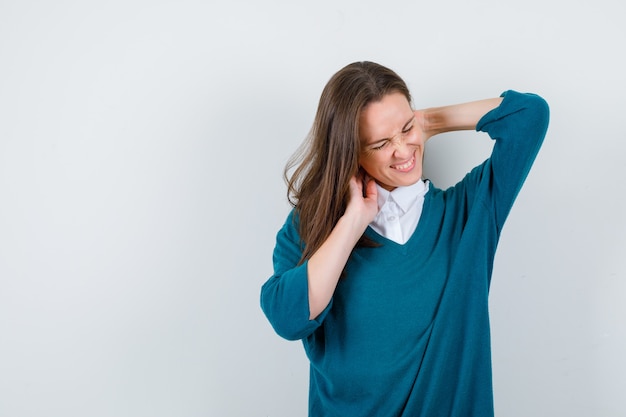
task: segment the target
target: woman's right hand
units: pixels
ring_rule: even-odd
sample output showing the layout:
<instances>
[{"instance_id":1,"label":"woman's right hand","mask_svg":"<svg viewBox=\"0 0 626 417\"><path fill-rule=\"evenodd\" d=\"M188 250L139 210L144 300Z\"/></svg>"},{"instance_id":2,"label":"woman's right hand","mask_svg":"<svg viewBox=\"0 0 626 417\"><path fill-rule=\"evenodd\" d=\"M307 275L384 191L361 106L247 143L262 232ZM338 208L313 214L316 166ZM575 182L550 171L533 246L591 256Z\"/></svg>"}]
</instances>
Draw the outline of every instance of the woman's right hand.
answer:
<instances>
[{"instance_id":1,"label":"woman's right hand","mask_svg":"<svg viewBox=\"0 0 626 417\"><path fill-rule=\"evenodd\" d=\"M346 210L345 215L357 220L364 230L374 219L378 212L377 189L374 179L370 178L366 173L362 171L350 179L350 192L349 201Z\"/></svg>"},{"instance_id":2,"label":"woman's right hand","mask_svg":"<svg viewBox=\"0 0 626 417\"><path fill-rule=\"evenodd\" d=\"M308 286L310 319L315 319L326 307L332 297L338 281L349 257L354 247L371 221L375 218L378 211L377 192L375 181L367 176L362 172L350 179L349 188L349 200L344 215L340 218L327 239L311 257L308 262L307 270L308 274Z\"/></svg>"}]
</instances>

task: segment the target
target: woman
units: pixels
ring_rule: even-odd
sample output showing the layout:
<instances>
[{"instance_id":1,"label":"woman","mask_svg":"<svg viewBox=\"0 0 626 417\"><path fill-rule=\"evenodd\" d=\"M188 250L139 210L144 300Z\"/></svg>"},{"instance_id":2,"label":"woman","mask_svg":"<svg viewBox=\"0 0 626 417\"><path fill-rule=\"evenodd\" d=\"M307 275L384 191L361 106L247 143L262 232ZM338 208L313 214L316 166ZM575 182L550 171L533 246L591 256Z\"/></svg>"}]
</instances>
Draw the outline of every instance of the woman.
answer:
<instances>
[{"instance_id":1,"label":"woman","mask_svg":"<svg viewBox=\"0 0 626 417\"><path fill-rule=\"evenodd\" d=\"M295 207L278 233L274 256L274 275L262 286L261 307L277 333L290 340L301 339L310 362L309 416L493 416L493 404L488 307L488 292L496 246L505 220L546 134L549 108L542 98L509 90L497 98L413 111L407 85L391 70L369 61L349 64L334 75L324 89L307 146L287 168L298 165L288 180L290 200ZM442 191L421 176L425 141L442 132L473 129L487 133L496 141L490 158L472 170L455 186Z\"/></svg>"}]
</instances>

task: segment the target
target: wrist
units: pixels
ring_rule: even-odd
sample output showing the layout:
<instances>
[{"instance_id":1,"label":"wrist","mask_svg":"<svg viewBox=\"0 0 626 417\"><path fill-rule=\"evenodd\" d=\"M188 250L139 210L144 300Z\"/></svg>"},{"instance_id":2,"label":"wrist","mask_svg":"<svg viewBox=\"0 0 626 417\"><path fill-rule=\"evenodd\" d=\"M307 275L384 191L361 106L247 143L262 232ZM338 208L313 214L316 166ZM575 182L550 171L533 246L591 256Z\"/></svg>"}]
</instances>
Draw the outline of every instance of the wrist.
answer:
<instances>
[{"instance_id":1,"label":"wrist","mask_svg":"<svg viewBox=\"0 0 626 417\"><path fill-rule=\"evenodd\" d=\"M353 238L355 244L360 238L371 221L369 218L356 210L351 210L348 208L344 214L344 215L340 217L337 223L336 228L343 230Z\"/></svg>"}]
</instances>

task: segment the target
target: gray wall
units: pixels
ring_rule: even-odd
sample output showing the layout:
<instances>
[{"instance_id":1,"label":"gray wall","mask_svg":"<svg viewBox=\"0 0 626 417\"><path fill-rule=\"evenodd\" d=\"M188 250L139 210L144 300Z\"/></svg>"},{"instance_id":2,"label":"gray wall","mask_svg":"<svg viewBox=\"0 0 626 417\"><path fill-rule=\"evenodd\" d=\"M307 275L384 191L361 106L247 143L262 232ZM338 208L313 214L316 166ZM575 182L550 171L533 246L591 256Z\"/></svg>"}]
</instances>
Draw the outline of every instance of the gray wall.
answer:
<instances>
[{"instance_id":1,"label":"gray wall","mask_svg":"<svg viewBox=\"0 0 626 417\"><path fill-rule=\"evenodd\" d=\"M106 1L1 1L0 7L0 415L13 417L40 416L305 416L308 378L307 362L300 343L284 341L274 334L258 307L259 287L270 274L274 237L288 210L281 176L283 164L309 130L321 89L333 72L351 61L368 59L390 66L407 80L418 108L492 97L509 88L540 93L551 105L552 119L546 142L505 227L495 267L491 298L496 406L500 416L625 416L623 393L626 382L626 300L624 98L626 90L623 50L626 39L621 2L605 0L564 5L556 1L503 2L499 1L226 1ZM491 142L482 135L468 132L444 135L428 143L426 173L440 188L451 184L488 154Z\"/></svg>"}]
</instances>

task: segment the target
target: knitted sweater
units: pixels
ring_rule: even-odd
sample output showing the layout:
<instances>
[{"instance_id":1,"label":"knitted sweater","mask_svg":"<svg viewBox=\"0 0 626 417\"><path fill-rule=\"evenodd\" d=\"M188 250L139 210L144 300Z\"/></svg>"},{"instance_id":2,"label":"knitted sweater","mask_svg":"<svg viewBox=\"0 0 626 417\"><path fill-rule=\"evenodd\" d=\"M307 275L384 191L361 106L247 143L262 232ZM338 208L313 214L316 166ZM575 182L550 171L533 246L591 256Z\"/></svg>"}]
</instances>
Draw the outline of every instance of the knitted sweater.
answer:
<instances>
[{"instance_id":1,"label":"knitted sweater","mask_svg":"<svg viewBox=\"0 0 626 417\"><path fill-rule=\"evenodd\" d=\"M345 277L340 280L329 305L315 320L309 320L307 276L307 262L297 266L301 253L301 242L298 234L297 215L292 211L278 235L273 257L275 274L261 287L261 307L278 335L291 340L301 339L310 363L309 416L378 416L467 416L487 417L493 415L493 404L488 295L496 247L504 222L536 156L547 130L549 111L546 102L537 95L507 91L501 104L481 118L475 129L488 133L495 141L491 157L470 172L456 185L444 191L430 184L417 229L403 246L387 239L368 228L365 233L380 247L354 249L346 265Z\"/></svg>"}]
</instances>

